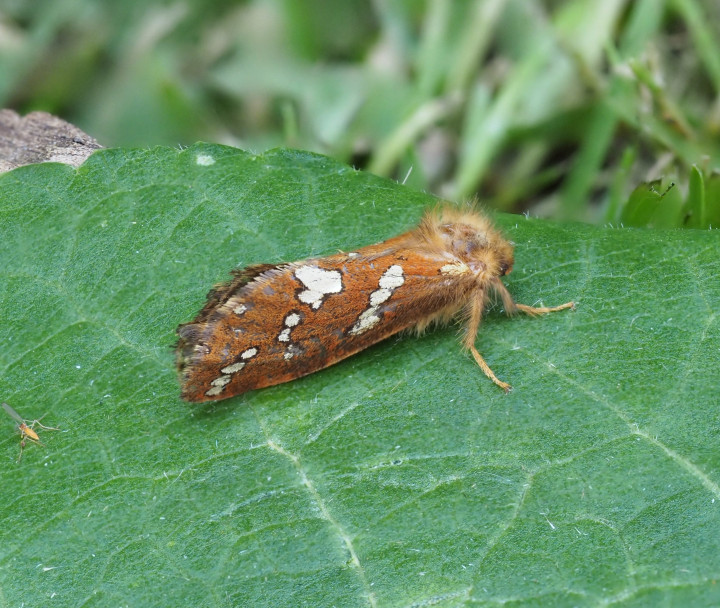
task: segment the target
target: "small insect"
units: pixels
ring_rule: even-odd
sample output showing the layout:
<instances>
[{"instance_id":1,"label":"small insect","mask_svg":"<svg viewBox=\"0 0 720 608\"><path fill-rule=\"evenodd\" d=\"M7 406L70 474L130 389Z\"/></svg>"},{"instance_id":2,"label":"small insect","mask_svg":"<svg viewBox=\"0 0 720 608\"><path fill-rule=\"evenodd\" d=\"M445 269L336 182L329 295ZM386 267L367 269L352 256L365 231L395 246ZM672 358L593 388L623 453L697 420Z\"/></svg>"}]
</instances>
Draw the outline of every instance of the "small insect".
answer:
<instances>
[{"instance_id":1,"label":"small insect","mask_svg":"<svg viewBox=\"0 0 720 608\"><path fill-rule=\"evenodd\" d=\"M2 407L6 412L10 416L18 423L17 429L20 433L21 437L20 448L20 453L18 458L18 462L21 460L23 451L26 444L26 439L41 446L43 445L40 441L37 432L33 429L36 425L45 430L50 430L55 431L59 428L43 426L40 422L44 416L39 419L33 420L29 426L27 425L26 420L21 417L11 406L6 403L1 403Z\"/></svg>"},{"instance_id":2,"label":"small insect","mask_svg":"<svg viewBox=\"0 0 720 608\"><path fill-rule=\"evenodd\" d=\"M499 295L508 314L522 312L533 316L574 307L573 301L556 307L534 307L516 303L500 279L511 271L514 262L513 248L481 213L471 207L465 210L449 206L427 211L418 227L391 239L350 252L276 265L255 265L233 271L234 279L216 286L209 292L207 302L194 321L178 326L177 362L181 378L181 395L186 400L196 402L228 398L247 391L286 382L323 369L402 330L413 329L420 333L433 322L446 323L461 312L466 324L463 343L484 373L506 393L511 386L497 378L474 345L484 309L491 294Z\"/></svg>"}]
</instances>

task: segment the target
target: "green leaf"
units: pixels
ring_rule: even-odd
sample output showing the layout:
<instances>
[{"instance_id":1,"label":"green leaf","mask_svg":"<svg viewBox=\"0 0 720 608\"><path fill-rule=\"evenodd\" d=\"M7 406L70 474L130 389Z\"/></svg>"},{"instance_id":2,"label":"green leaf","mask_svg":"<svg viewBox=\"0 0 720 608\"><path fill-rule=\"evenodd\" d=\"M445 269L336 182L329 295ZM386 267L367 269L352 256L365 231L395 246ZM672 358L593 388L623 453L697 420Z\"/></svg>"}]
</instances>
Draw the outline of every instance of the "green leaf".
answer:
<instances>
[{"instance_id":1,"label":"green leaf","mask_svg":"<svg viewBox=\"0 0 720 608\"><path fill-rule=\"evenodd\" d=\"M684 210L685 225L694 228L717 228L720 223L720 176L717 172L705 173L697 166L693 166L690 173L688 193Z\"/></svg>"},{"instance_id":2,"label":"green leaf","mask_svg":"<svg viewBox=\"0 0 720 608\"><path fill-rule=\"evenodd\" d=\"M706 203L706 209L708 216L708 227L716 229L720 226L720 172L715 171L704 178L705 192L704 196Z\"/></svg>"},{"instance_id":3,"label":"green leaf","mask_svg":"<svg viewBox=\"0 0 720 608\"><path fill-rule=\"evenodd\" d=\"M212 283L224 280L233 266L295 259L353 248L392 236L412 226L432 197L309 153L277 150L259 156L217 145L197 145L188 149L104 150L76 170L53 164L26 167L0 177L0 303L2 312L0 396L28 419L39 418L62 431L39 431L44 446L28 445L18 464L19 438L9 417L1 428L0 587L2 605L105 606L486 606L713 605L720 603L720 485L720 417L717 405L720 245L716 231L657 231L561 225L505 215L497 219L516 246L516 267L505 283L520 303L559 304L573 298L578 308L539 318L505 318L497 307L489 311L476 343L496 373L515 387L505 396L460 348L455 327L389 339L320 373L215 404L195 406L180 402L172 352L176 326L193 318Z\"/></svg>"},{"instance_id":4,"label":"green leaf","mask_svg":"<svg viewBox=\"0 0 720 608\"><path fill-rule=\"evenodd\" d=\"M683 203L680 192L670 180L657 180L652 182L639 184L630 195L621 212L621 221L624 225L639 227L670 228L682 225L682 209Z\"/></svg>"},{"instance_id":5,"label":"green leaf","mask_svg":"<svg viewBox=\"0 0 720 608\"><path fill-rule=\"evenodd\" d=\"M689 227L700 228L707 226L707 214L705 196L705 187L702 173L698 167L694 165L691 169L690 173L688 193L685 204L686 215L688 216L687 223Z\"/></svg>"}]
</instances>

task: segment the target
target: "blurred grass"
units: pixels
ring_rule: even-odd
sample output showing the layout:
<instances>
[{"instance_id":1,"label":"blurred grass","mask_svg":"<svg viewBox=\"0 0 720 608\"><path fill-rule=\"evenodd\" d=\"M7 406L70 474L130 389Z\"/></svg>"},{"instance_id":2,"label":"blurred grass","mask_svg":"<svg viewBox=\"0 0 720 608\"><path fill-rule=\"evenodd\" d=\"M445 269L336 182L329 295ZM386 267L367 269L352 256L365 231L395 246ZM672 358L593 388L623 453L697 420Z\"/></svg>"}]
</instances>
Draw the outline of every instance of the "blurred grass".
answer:
<instances>
[{"instance_id":1,"label":"blurred grass","mask_svg":"<svg viewBox=\"0 0 720 608\"><path fill-rule=\"evenodd\" d=\"M159 144L186 145L198 140L218 141L257 151L281 144L316 151L452 199L477 196L490 207L563 219L656 226L718 227L720 201L717 173L720 164L720 5L714 0L583 0L527 2L523 0L347 0L289 0L152 2L136 0L121 2L0 0L0 105L20 111L45 110L70 120L108 146Z\"/></svg>"}]
</instances>

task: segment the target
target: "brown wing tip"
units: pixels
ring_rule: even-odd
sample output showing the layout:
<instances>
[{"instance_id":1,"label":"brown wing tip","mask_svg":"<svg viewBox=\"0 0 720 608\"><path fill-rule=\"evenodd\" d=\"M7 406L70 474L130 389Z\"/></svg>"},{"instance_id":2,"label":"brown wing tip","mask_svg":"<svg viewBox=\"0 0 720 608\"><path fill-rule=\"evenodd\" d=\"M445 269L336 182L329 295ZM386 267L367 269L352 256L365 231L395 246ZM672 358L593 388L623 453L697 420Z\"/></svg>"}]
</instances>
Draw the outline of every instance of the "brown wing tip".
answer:
<instances>
[{"instance_id":1,"label":"brown wing tip","mask_svg":"<svg viewBox=\"0 0 720 608\"><path fill-rule=\"evenodd\" d=\"M181 388L181 398L186 401L195 402L207 400L204 394L193 384L194 369L202 353L202 330L205 324L192 322L180 325L177 329L178 339L176 346L176 367L178 371Z\"/></svg>"}]
</instances>

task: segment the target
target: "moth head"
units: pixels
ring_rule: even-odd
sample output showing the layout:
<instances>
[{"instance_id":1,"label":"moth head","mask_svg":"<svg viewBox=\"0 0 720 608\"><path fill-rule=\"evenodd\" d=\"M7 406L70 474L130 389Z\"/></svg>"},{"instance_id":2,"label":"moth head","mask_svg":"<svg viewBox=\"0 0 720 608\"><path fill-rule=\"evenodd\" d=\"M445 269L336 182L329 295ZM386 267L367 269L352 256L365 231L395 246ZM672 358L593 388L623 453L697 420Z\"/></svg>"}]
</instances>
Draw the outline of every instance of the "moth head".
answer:
<instances>
[{"instance_id":1,"label":"moth head","mask_svg":"<svg viewBox=\"0 0 720 608\"><path fill-rule=\"evenodd\" d=\"M512 269L514 261L513 246L482 216L483 223L447 223L439 225L439 231L447 251L473 268L485 270L490 275L500 277L509 273Z\"/></svg>"},{"instance_id":2,"label":"moth head","mask_svg":"<svg viewBox=\"0 0 720 608\"><path fill-rule=\"evenodd\" d=\"M512 253L509 262L507 260L500 262L498 269L499 276L504 276L512 272L513 264Z\"/></svg>"},{"instance_id":3,"label":"moth head","mask_svg":"<svg viewBox=\"0 0 720 608\"><path fill-rule=\"evenodd\" d=\"M486 257L488 268L493 275L500 277L507 275L512 271L514 260L513 245L498 234L500 233L495 232L497 238L489 246L487 250Z\"/></svg>"}]
</instances>

